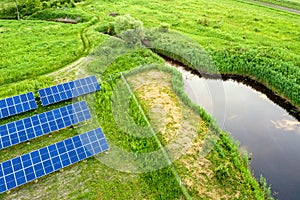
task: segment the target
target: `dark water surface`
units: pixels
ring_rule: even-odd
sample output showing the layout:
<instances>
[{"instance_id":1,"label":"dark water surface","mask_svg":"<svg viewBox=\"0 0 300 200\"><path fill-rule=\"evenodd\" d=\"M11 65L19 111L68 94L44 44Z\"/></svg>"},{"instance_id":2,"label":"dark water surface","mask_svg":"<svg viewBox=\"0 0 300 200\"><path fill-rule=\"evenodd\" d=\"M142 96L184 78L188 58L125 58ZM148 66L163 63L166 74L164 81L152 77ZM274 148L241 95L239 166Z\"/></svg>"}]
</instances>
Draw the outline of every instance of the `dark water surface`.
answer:
<instances>
[{"instance_id":1,"label":"dark water surface","mask_svg":"<svg viewBox=\"0 0 300 200\"><path fill-rule=\"evenodd\" d=\"M182 72L185 85L185 90L192 100L194 102L202 107L208 112L214 116L222 129L229 131L234 138L240 142L241 148L245 148L248 152L252 154L251 168L254 172L255 177L259 178L261 173L266 179L268 183L272 185L272 192L279 193L274 197L283 200L295 200L300 199L300 125L299 121L285 110L273 102L264 94L244 84L231 80L224 81L220 80L205 79L193 74L182 67L176 67Z\"/></svg>"}]
</instances>

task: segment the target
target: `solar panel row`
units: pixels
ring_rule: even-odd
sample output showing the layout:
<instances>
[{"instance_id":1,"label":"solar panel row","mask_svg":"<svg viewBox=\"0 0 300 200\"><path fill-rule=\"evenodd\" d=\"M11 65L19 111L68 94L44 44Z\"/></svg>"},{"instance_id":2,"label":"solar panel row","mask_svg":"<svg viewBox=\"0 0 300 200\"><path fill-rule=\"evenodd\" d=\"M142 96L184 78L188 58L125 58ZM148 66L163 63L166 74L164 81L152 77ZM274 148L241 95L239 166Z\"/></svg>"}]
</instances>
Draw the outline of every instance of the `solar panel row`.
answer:
<instances>
[{"instance_id":1,"label":"solar panel row","mask_svg":"<svg viewBox=\"0 0 300 200\"><path fill-rule=\"evenodd\" d=\"M24 112L38 108L35 100L34 95L31 91L27 93L15 96L0 100L0 119L18 114Z\"/></svg>"},{"instance_id":2,"label":"solar panel row","mask_svg":"<svg viewBox=\"0 0 300 200\"><path fill-rule=\"evenodd\" d=\"M99 128L88 132L65 140L4 162L0 164L0 193L1 193L53 172L67 166L109 149L107 142L101 129ZM91 116L86 102L83 101L36 115L6 124L0 126L0 150L20 143L49 133L89 119ZM100 90L100 86L95 76L92 76L42 89L38 91L41 99L42 105L44 106L69 99ZM0 119L37 108L33 93L28 93L19 95L0 100Z\"/></svg>"},{"instance_id":3,"label":"solar panel row","mask_svg":"<svg viewBox=\"0 0 300 200\"><path fill-rule=\"evenodd\" d=\"M46 106L52 104L69 99L100 90L100 86L95 76L92 76L88 77L69 82L53 86L47 88L41 89L38 91L43 106Z\"/></svg>"},{"instance_id":4,"label":"solar panel row","mask_svg":"<svg viewBox=\"0 0 300 200\"><path fill-rule=\"evenodd\" d=\"M67 139L45 147L31 152L4 162L0 164L0 193L4 192L46 175L70 165L85 159L106 150L109 148L107 142L101 129L98 128L87 132Z\"/></svg>"},{"instance_id":5,"label":"solar panel row","mask_svg":"<svg viewBox=\"0 0 300 200\"><path fill-rule=\"evenodd\" d=\"M56 109L36 115L16 121L6 124L0 126L0 150L20 143L29 140L49 133L73 125L91 118L90 112L87 105L85 101L81 101L73 104Z\"/></svg>"}]
</instances>

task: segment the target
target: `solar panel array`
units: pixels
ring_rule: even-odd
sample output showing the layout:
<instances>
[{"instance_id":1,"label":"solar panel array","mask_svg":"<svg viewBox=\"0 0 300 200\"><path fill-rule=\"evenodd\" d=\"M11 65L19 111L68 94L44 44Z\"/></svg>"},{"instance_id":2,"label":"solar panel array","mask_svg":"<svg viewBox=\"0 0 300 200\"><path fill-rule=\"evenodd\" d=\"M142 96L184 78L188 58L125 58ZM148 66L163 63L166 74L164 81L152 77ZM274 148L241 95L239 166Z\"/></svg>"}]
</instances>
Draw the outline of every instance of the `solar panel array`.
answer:
<instances>
[{"instance_id":1,"label":"solar panel array","mask_svg":"<svg viewBox=\"0 0 300 200\"><path fill-rule=\"evenodd\" d=\"M4 192L46 175L70 165L74 163L78 162L108 149L108 145L103 133L101 129L99 128L87 132L67 139L45 147L31 152L4 162L0 163L0 193Z\"/></svg>"},{"instance_id":2,"label":"solar panel array","mask_svg":"<svg viewBox=\"0 0 300 200\"><path fill-rule=\"evenodd\" d=\"M87 132L48 146L23 155L4 162L0 163L0 193L4 192L46 175L99 153L109 149L108 145L101 128L98 128ZM91 118L91 114L85 101L81 101L73 104L19 120L2 125L0 125L0 150L20 143L70 126L81 122ZM43 107L45 106L62 101L100 90L100 86L95 76L88 77L38 90ZM38 108L32 92L28 93L19 95L0 100L0 119Z\"/></svg>"},{"instance_id":3,"label":"solar panel array","mask_svg":"<svg viewBox=\"0 0 300 200\"><path fill-rule=\"evenodd\" d=\"M18 114L24 112L38 108L35 100L34 95L31 91L27 93L15 96L0 100L0 119Z\"/></svg>"},{"instance_id":4,"label":"solar panel array","mask_svg":"<svg viewBox=\"0 0 300 200\"><path fill-rule=\"evenodd\" d=\"M40 96L41 101L43 106L45 106L59 102L86 94L100 90L100 86L95 76L92 76L88 77L69 82L53 86L47 88L41 89L38 91Z\"/></svg>"},{"instance_id":5,"label":"solar panel array","mask_svg":"<svg viewBox=\"0 0 300 200\"><path fill-rule=\"evenodd\" d=\"M26 141L49 133L73 125L91 118L91 114L85 101L81 101L70 105L59 108L46 112L26 118L6 124L0 126L0 150L17 144Z\"/></svg>"}]
</instances>

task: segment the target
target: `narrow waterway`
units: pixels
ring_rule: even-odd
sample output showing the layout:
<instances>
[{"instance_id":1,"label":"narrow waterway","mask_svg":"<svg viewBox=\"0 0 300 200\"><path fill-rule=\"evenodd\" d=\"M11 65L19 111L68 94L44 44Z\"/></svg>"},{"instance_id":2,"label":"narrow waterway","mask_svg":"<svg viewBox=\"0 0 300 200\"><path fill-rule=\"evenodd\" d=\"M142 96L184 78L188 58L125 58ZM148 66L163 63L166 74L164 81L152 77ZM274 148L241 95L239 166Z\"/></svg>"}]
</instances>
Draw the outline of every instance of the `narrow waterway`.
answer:
<instances>
[{"instance_id":1,"label":"narrow waterway","mask_svg":"<svg viewBox=\"0 0 300 200\"><path fill-rule=\"evenodd\" d=\"M193 102L206 109L206 111L213 115L222 129L230 132L234 139L239 140L242 149L246 149L251 155L251 170L253 170L255 177L259 178L261 174L266 178L268 183L272 185L272 192L279 193L274 196L281 200L293 200L300 199L300 122L294 117L290 115L287 111L276 104L261 92L257 91L251 87L233 80L215 80L202 78L181 66L175 66L182 72L185 86L185 90Z\"/></svg>"}]
</instances>

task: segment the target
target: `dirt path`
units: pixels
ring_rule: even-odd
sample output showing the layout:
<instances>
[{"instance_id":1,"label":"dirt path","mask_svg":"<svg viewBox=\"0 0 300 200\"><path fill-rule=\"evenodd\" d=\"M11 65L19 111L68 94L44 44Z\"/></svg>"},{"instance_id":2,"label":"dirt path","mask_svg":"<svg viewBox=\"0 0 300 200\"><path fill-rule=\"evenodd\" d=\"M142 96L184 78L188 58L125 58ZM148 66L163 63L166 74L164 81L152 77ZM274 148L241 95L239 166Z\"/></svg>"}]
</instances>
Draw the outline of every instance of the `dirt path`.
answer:
<instances>
[{"instance_id":1,"label":"dirt path","mask_svg":"<svg viewBox=\"0 0 300 200\"><path fill-rule=\"evenodd\" d=\"M291 13L297 14L300 15L300 10L298 10L294 9L281 6L273 4L262 2L251 0L244 0L244 2L247 2L255 4L260 5L267 7L276 9L284 11Z\"/></svg>"},{"instance_id":2,"label":"dirt path","mask_svg":"<svg viewBox=\"0 0 300 200\"><path fill-rule=\"evenodd\" d=\"M57 82L62 82L71 80L77 77L81 77L86 75L85 69L84 65L85 66L88 60L88 57L81 57L81 58L74 62L66 66L59 70L46 75L46 76L50 77L54 77L56 83Z\"/></svg>"}]
</instances>

